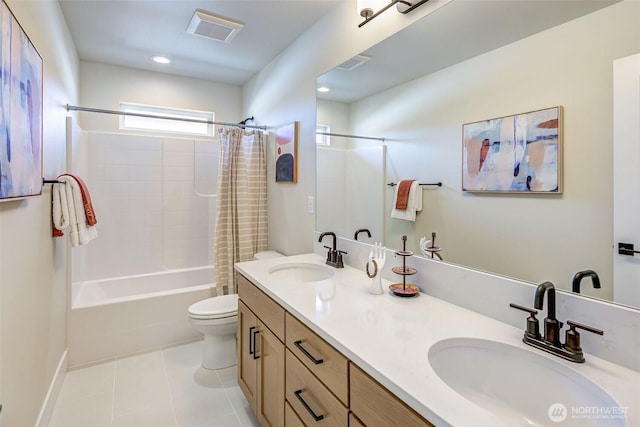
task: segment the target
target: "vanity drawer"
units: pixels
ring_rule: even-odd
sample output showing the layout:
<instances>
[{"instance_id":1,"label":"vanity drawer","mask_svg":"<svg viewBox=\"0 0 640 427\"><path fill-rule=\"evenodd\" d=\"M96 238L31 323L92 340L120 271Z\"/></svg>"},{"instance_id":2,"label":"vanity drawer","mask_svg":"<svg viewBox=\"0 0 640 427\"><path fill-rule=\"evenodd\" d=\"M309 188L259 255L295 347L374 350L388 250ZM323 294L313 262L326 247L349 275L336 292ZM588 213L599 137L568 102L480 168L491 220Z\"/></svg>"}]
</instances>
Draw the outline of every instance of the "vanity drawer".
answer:
<instances>
[{"instance_id":1,"label":"vanity drawer","mask_svg":"<svg viewBox=\"0 0 640 427\"><path fill-rule=\"evenodd\" d=\"M287 401L285 401L285 427L305 427L304 423L300 419L295 412L291 407Z\"/></svg>"},{"instance_id":2,"label":"vanity drawer","mask_svg":"<svg viewBox=\"0 0 640 427\"><path fill-rule=\"evenodd\" d=\"M400 426L406 427L413 426L433 426L394 395L358 367L352 363L350 369L350 408L362 423L369 427L387 426L391 427Z\"/></svg>"},{"instance_id":3,"label":"vanity drawer","mask_svg":"<svg viewBox=\"0 0 640 427\"><path fill-rule=\"evenodd\" d=\"M238 293L239 297L254 313L276 336L280 341L284 343L285 337L285 310L268 296L259 289L241 274L237 274L238 286Z\"/></svg>"},{"instance_id":4,"label":"vanity drawer","mask_svg":"<svg viewBox=\"0 0 640 427\"><path fill-rule=\"evenodd\" d=\"M348 359L336 350L329 344L294 317L287 312L286 317L286 346L315 376L341 400L343 404L348 405Z\"/></svg>"},{"instance_id":5,"label":"vanity drawer","mask_svg":"<svg viewBox=\"0 0 640 427\"><path fill-rule=\"evenodd\" d=\"M287 348L286 353L286 399L305 425L313 426L319 423L323 426L348 427L348 410Z\"/></svg>"}]
</instances>

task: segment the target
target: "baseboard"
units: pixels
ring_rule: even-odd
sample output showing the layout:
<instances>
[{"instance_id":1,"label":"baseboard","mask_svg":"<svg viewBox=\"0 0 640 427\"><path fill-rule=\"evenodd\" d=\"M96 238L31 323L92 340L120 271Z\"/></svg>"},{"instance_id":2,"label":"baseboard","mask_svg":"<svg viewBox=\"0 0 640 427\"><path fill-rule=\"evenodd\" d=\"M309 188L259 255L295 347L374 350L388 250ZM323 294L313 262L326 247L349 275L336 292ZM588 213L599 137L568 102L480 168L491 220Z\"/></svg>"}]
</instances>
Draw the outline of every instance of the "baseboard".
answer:
<instances>
[{"instance_id":1,"label":"baseboard","mask_svg":"<svg viewBox=\"0 0 640 427\"><path fill-rule=\"evenodd\" d=\"M62 355L42 406L36 422L35 427L47 427L54 409L55 408L55 404L67 372L68 364L68 349L66 349Z\"/></svg>"}]
</instances>

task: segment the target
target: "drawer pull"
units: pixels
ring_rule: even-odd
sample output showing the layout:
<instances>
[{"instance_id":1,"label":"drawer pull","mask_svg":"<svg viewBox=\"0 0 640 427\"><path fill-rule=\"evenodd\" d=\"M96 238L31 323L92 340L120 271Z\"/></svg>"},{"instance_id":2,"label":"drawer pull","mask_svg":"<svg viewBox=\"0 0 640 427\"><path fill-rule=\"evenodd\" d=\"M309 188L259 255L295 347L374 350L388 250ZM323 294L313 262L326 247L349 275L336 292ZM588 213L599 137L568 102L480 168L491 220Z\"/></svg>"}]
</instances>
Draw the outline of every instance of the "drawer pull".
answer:
<instances>
[{"instance_id":1,"label":"drawer pull","mask_svg":"<svg viewBox=\"0 0 640 427\"><path fill-rule=\"evenodd\" d=\"M254 355L255 350L254 347L254 339L253 330L257 328L254 326L253 326L249 328L249 337L248 335L249 343L249 353L250 355Z\"/></svg>"},{"instance_id":2,"label":"drawer pull","mask_svg":"<svg viewBox=\"0 0 640 427\"><path fill-rule=\"evenodd\" d=\"M314 419L316 422L320 421L325 418L324 417L323 415L316 415L315 413L301 396L302 390L298 390L294 392L294 393L297 398L304 407Z\"/></svg>"},{"instance_id":3,"label":"drawer pull","mask_svg":"<svg viewBox=\"0 0 640 427\"><path fill-rule=\"evenodd\" d=\"M301 351L316 365L322 364L323 363L323 359L317 359L306 350L302 345L302 342L303 341L299 340L294 342L294 345Z\"/></svg>"},{"instance_id":4,"label":"drawer pull","mask_svg":"<svg viewBox=\"0 0 640 427\"><path fill-rule=\"evenodd\" d=\"M259 359L260 357L257 352L256 337L261 332L257 329L252 332L253 350L254 350L253 355L253 360Z\"/></svg>"}]
</instances>

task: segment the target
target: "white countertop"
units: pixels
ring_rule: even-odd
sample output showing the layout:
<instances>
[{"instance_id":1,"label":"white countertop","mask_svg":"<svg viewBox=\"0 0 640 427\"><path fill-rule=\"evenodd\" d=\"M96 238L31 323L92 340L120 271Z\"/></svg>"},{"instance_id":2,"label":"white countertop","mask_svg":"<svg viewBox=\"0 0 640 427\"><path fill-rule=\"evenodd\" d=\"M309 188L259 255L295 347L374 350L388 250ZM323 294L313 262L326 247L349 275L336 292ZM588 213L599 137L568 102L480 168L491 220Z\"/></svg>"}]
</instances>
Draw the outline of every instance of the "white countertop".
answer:
<instances>
[{"instance_id":1,"label":"white countertop","mask_svg":"<svg viewBox=\"0 0 640 427\"><path fill-rule=\"evenodd\" d=\"M467 400L444 383L431 368L428 359L428 351L433 344L444 339L456 337L478 338L500 342L537 353L577 371L605 389L622 407L626 407L627 426L640 425L640 373L589 355L588 348L584 348L586 362L581 364L571 362L535 349L522 343L526 314L522 318L522 330L422 293L412 298L400 298L388 293L381 295L369 295L370 280L363 271L346 266L342 269L335 269L335 275L330 279L317 282L296 283L272 277L269 273L270 268L280 264L300 262L324 265L324 258L316 253L263 260L237 263L235 268L254 284L415 410L436 425L452 425L503 426L512 425ZM383 280L385 289L391 282ZM506 305L505 310L513 310Z\"/></svg>"}]
</instances>

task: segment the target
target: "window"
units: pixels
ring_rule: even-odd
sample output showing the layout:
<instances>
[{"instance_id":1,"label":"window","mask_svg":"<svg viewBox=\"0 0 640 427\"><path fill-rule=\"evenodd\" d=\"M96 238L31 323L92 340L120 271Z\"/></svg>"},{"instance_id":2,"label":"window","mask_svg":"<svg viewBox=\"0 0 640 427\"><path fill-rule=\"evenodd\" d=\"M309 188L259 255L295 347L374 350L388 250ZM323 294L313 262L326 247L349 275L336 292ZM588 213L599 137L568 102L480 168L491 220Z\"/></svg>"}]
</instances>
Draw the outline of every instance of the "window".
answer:
<instances>
[{"instance_id":1,"label":"window","mask_svg":"<svg viewBox=\"0 0 640 427\"><path fill-rule=\"evenodd\" d=\"M174 133L207 136L213 136L214 132L214 125L207 122L213 122L215 118L215 112L210 112L139 104L124 102L120 102L120 110L124 112L137 114L167 117L184 119L192 121L153 118L128 115L120 115L120 129L127 130L135 130L168 133Z\"/></svg>"},{"instance_id":2,"label":"window","mask_svg":"<svg viewBox=\"0 0 640 427\"><path fill-rule=\"evenodd\" d=\"M330 127L329 125L317 124L316 129L316 144L319 145L326 146L330 146L330 136L328 135L318 134L321 133L330 133Z\"/></svg>"}]
</instances>

